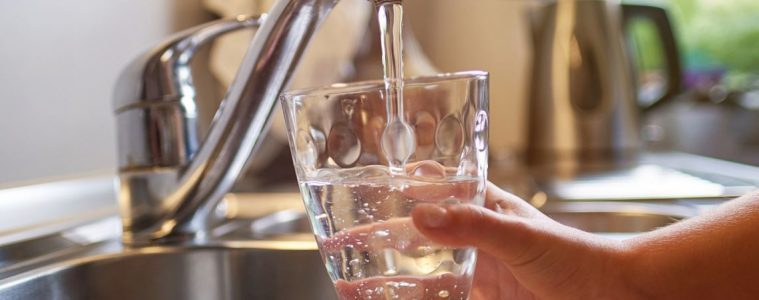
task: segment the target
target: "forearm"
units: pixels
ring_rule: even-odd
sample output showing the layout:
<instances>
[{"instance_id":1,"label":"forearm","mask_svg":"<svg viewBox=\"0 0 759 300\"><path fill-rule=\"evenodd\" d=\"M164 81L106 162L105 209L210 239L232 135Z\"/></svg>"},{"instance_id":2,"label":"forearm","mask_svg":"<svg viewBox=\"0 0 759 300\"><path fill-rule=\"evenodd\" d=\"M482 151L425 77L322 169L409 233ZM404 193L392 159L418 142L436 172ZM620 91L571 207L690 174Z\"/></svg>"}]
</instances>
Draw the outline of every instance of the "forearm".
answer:
<instances>
[{"instance_id":1,"label":"forearm","mask_svg":"<svg viewBox=\"0 0 759 300\"><path fill-rule=\"evenodd\" d=\"M631 287L646 298L682 299L746 298L759 295L759 286L755 283L759 275L759 193L755 192L724 204L709 213L638 237L627 242L628 264L627 279Z\"/></svg>"}]
</instances>

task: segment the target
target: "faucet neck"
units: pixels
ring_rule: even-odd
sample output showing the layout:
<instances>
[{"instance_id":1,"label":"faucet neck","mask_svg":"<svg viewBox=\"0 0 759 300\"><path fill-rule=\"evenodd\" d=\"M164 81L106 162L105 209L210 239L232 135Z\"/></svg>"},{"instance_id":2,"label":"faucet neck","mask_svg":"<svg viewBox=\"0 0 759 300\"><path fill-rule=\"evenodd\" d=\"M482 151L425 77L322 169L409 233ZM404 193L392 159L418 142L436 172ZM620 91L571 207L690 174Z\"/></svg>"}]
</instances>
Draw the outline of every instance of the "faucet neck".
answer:
<instances>
[{"instance_id":1,"label":"faucet neck","mask_svg":"<svg viewBox=\"0 0 759 300\"><path fill-rule=\"evenodd\" d=\"M137 96L121 102L118 97L116 111L119 145L120 203L124 229L124 240L126 244L139 245L206 239L210 213L233 185L247 160L262 141L273 114L277 99L291 77L297 63L313 34L338 0L280 0L273 7L263 22L245 22L243 18L229 22L249 25L228 26L238 28L260 26L242 62L236 78L230 86L204 141L197 141L195 108L197 101L191 81L188 63L193 51L188 51L187 44L199 44L232 30L221 30L218 22L192 29L144 56L127 68L116 89L117 97L128 95ZM155 86L175 87L155 92ZM132 90L139 86L137 93Z\"/></svg>"}]
</instances>

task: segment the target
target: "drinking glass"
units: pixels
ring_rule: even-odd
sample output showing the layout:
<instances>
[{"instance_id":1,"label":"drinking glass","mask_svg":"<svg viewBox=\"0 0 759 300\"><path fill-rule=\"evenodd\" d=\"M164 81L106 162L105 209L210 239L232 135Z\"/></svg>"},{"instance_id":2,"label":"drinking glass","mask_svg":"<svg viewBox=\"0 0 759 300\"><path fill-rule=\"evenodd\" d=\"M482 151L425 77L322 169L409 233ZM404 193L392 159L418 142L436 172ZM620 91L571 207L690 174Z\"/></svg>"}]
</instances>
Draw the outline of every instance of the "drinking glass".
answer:
<instances>
[{"instance_id":1,"label":"drinking glass","mask_svg":"<svg viewBox=\"0 0 759 300\"><path fill-rule=\"evenodd\" d=\"M383 149L382 139L387 120L384 81L375 81L333 85L328 87L287 92L281 97L285 115L291 150L302 196L326 268L335 285L339 297L343 299L467 299L477 256L474 248L451 248L430 242L416 230L409 216L415 205L422 203L483 205L486 182L488 138L488 74L479 70L408 79L404 80L402 116L414 133L411 138L386 144L412 149L410 157L399 171L390 167L386 153L392 153L393 149Z\"/></svg>"}]
</instances>

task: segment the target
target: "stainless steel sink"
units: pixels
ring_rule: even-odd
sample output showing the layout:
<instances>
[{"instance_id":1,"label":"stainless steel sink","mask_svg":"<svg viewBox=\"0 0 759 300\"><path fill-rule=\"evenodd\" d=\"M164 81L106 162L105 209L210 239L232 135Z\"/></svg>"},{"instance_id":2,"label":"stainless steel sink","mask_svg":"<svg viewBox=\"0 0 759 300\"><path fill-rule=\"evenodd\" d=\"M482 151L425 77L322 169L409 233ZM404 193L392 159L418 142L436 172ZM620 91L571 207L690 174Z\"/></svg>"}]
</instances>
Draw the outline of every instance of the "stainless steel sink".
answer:
<instances>
[{"instance_id":1,"label":"stainless steel sink","mask_svg":"<svg viewBox=\"0 0 759 300\"><path fill-rule=\"evenodd\" d=\"M61 243L52 252L30 259L20 256L14 263L0 267L0 299L336 299L331 282L323 266L298 194L273 195L235 195L228 198L224 205L226 222L212 231L219 241L210 246L149 247L132 249L122 246L115 234L101 241ZM650 230L696 215L697 211L685 205L618 202L550 202L541 208L547 214L562 223L592 232L637 233ZM32 248L44 247L45 241L29 241ZM15 249L28 249L17 244L14 248L0 248L10 254ZM71 238L71 234L63 233L56 238Z\"/></svg>"},{"instance_id":2,"label":"stainless steel sink","mask_svg":"<svg viewBox=\"0 0 759 300\"><path fill-rule=\"evenodd\" d=\"M119 242L113 241L99 246L80 257L53 264L0 281L0 299L312 299L336 299L333 288L314 245L299 243L263 242L248 245L244 242L217 247L191 248L144 248L136 250L122 249Z\"/></svg>"},{"instance_id":3,"label":"stainless steel sink","mask_svg":"<svg viewBox=\"0 0 759 300\"><path fill-rule=\"evenodd\" d=\"M698 215L698 209L686 205L672 204L628 202L610 202L588 201L586 202L556 202L547 204L540 209L547 215L560 223L586 231L600 234L617 233L627 233L636 234L653 230Z\"/></svg>"},{"instance_id":4,"label":"stainless steel sink","mask_svg":"<svg viewBox=\"0 0 759 300\"><path fill-rule=\"evenodd\" d=\"M543 213L562 224L590 232L602 234L609 233L630 233L637 234L653 230L698 215L698 211L695 207L674 203L613 202L593 201L563 201L561 202L551 202L540 208ZM266 239L312 241L308 219L302 210L289 209L277 212L257 219L248 226L241 226L228 234L239 238L250 236Z\"/></svg>"},{"instance_id":5,"label":"stainless steel sink","mask_svg":"<svg viewBox=\"0 0 759 300\"><path fill-rule=\"evenodd\" d=\"M102 221L67 229L53 234L0 246L0 299L229 299L337 299L333 287L322 262L297 194L287 195L286 199L267 194L228 203L223 223L215 228L208 244L203 246L187 245L128 248L119 241L120 227L118 218L112 217L109 222ZM229 199L238 199L231 194Z\"/></svg>"}]
</instances>

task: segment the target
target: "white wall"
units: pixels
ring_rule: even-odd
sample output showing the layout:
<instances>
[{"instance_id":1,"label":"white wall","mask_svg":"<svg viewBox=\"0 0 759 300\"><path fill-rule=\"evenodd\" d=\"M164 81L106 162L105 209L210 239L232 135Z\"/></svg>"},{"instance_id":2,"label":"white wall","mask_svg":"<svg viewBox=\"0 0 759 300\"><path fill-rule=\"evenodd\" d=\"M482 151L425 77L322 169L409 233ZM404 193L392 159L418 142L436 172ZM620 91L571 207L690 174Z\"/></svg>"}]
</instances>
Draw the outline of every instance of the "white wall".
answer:
<instances>
[{"instance_id":1,"label":"white wall","mask_svg":"<svg viewBox=\"0 0 759 300\"><path fill-rule=\"evenodd\" d=\"M208 15L200 8L200 0L26 0L22 1L0 1L0 186L28 180L97 172L112 172L115 168L115 135L112 114L112 88L120 70L136 55L169 34L207 19Z\"/></svg>"},{"instance_id":2,"label":"white wall","mask_svg":"<svg viewBox=\"0 0 759 300\"><path fill-rule=\"evenodd\" d=\"M519 152L524 146L526 137L526 119L530 61L531 57L529 29L527 25L527 9L537 3L533 1L521 0L412 0L405 3L408 9L407 17L421 45L433 64L442 71L447 72L478 69L490 72L490 153L495 157L512 155Z\"/></svg>"}]
</instances>

